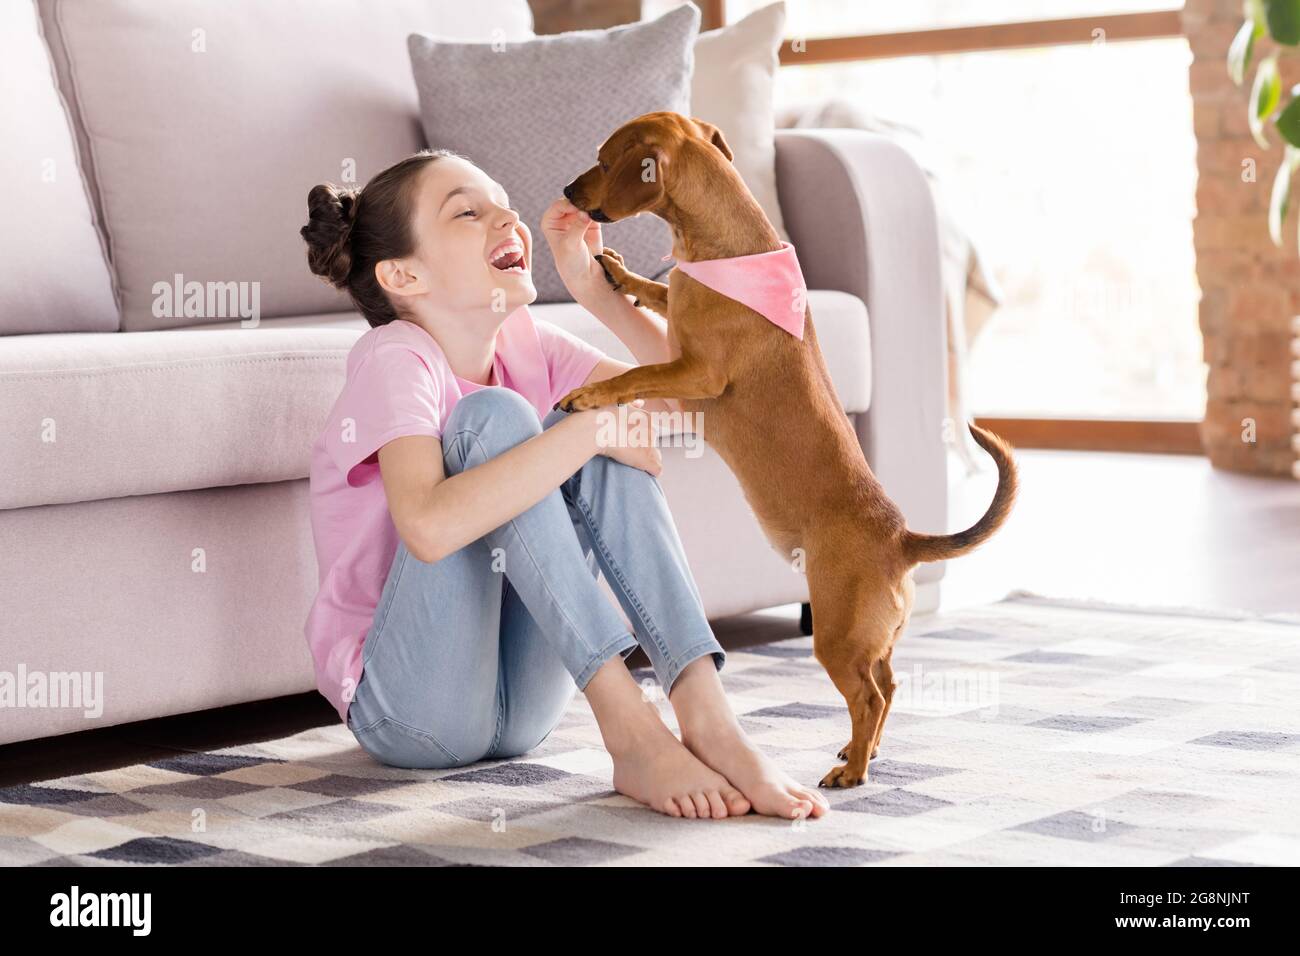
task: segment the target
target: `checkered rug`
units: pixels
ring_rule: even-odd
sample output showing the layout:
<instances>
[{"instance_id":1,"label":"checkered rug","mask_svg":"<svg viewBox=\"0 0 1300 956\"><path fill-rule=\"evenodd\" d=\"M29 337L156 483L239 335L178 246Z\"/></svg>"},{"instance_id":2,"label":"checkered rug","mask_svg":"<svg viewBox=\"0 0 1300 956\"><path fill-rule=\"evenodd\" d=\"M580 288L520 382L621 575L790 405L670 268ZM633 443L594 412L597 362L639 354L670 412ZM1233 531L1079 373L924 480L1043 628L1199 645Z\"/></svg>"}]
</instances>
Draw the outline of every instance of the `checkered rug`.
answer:
<instances>
[{"instance_id":1,"label":"checkered rug","mask_svg":"<svg viewBox=\"0 0 1300 956\"><path fill-rule=\"evenodd\" d=\"M754 815L715 821L666 818L611 790L611 766L589 708L579 694L557 730L528 756L444 772L385 768L367 755L341 723L265 743L200 753L0 790L0 863L48 865L478 864L483 865L1111 865L1300 865L1300 621L1077 606L1017 594L993 606L916 619L894 653L898 688L881 749L862 788L825 791L834 809L820 820L790 822ZM810 653L811 639L799 638L730 653L721 677L742 723L754 741L797 778L815 786L850 735L846 708Z\"/></svg>"}]
</instances>

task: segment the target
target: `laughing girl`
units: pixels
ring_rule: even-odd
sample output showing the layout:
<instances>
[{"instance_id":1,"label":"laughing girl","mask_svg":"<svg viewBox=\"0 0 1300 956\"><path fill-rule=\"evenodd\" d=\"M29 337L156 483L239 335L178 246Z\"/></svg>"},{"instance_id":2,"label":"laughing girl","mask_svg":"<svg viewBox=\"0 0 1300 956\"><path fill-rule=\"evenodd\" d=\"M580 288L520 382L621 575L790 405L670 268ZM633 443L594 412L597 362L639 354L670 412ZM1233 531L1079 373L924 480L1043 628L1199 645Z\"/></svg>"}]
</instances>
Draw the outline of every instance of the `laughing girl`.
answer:
<instances>
[{"instance_id":1,"label":"laughing girl","mask_svg":"<svg viewBox=\"0 0 1300 956\"><path fill-rule=\"evenodd\" d=\"M601 446L603 409L567 414L552 407L574 387L615 376L628 367L528 311L537 294L531 277L532 237L500 185L466 159L448 151L423 151L378 174L360 191L321 184L310 191L304 236L311 270L347 292L371 327L348 354L346 382L313 449L310 476L312 526L321 583L305 627L319 686L366 752L384 764L412 768L448 768L521 755L543 743L580 689L591 708L612 761L614 788L665 815L715 819L754 811L787 818L823 815L827 800L781 773L746 737L731 711L717 675L727 656L712 634L658 480L662 460L647 427L629 428L623 444ZM641 363L666 361L670 350L663 325L610 288L592 254L602 250L600 226L563 199L555 201L541 222L559 273L574 299L613 331ZM680 741L628 671L624 658L642 646L679 721ZM626 409L633 417L679 408L674 402L656 401ZM632 630L598 583L601 571L632 625Z\"/></svg>"}]
</instances>

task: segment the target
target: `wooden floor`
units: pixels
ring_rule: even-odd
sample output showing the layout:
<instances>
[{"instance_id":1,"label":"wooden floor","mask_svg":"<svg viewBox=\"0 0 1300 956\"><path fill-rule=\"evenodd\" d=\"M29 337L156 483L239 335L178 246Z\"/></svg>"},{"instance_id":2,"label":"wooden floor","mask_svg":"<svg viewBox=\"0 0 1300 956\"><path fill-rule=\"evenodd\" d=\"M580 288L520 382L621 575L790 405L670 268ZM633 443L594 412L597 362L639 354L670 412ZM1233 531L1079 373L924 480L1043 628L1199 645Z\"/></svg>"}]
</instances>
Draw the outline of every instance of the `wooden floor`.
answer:
<instances>
[{"instance_id":1,"label":"wooden floor","mask_svg":"<svg viewBox=\"0 0 1300 956\"><path fill-rule=\"evenodd\" d=\"M1234 474L1212 469L1205 458L1192 456L1020 451L1021 496L1006 526L981 550L948 564L942 589L945 607L992 602L1017 588L1053 597L1090 598L1128 604L1201 607L1261 612L1300 612L1300 482ZM971 524L986 508L996 481L991 471L966 482L954 480L952 519L954 528Z\"/></svg>"},{"instance_id":2,"label":"wooden floor","mask_svg":"<svg viewBox=\"0 0 1300 956\"><path fill-rule=\"evenodd\" d=\"M949 564L943 583L944 608L992 602L1019 588L1054 597L1093 598L1129 604L1245 609L1260 612L1300 612L1300 482L1239 476L1212 470L1204 459L1191 457L1021 451L1021 497L1006 527L980 551ZM337 715L320 694L313 693L0 747L0 787L165 757L179 750L204 750L279 737L337 721ZM798 606L713 622L722 646L732 648L797 635ZM988 504L995 481L991 471L966 481L954 470L952 521L954 528L973 522ZM645 665L644 655L638 651L630 662Z\"/></svg>"}]
</instances>

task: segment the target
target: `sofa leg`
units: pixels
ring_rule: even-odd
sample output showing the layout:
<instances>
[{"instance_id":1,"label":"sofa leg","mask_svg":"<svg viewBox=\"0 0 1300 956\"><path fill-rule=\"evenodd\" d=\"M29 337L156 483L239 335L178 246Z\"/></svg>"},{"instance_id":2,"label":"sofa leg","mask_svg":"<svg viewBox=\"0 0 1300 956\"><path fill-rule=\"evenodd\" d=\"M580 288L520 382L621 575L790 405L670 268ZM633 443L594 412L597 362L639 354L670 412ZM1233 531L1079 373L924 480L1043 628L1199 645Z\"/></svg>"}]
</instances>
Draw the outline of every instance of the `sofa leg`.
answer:
<instances>
[{"instance_id":1,"label":"sofa leg","mask_svg":"<svg viewBox=\"0 0 1300 956\"><path fill-rule=\"evenodd\" d=\"M813 631L812 620L812 611L810 603L803 603L801 606L800 619L800 630L803 635L808 636L812 635Z\"/></svg>"}]
</instances>

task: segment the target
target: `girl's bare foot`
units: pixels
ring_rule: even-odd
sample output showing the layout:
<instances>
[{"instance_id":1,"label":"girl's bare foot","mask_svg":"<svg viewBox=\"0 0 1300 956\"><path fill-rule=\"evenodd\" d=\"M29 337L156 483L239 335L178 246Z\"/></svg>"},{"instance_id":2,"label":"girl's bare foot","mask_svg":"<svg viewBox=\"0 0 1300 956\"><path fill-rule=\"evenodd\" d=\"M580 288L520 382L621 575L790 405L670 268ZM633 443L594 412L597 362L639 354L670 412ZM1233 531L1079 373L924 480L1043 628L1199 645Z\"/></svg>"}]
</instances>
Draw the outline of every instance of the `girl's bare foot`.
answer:
<instances>
[{"instance_id":1,"label":"girl's bare foot","mask_svg":"<svg viewBox=\"0 0 1300 956\"><path fill-rule=\"evenodd\" d=\"M743 793L757 813L789 819L821 816L830 810L827 799L815 789L804 787L780 769L747 738L731 711L712 661L708 656L690 663L678 677L670 693L670 700L677 714L683 745L706 765L720 773Z\"/></svg>"},{"instance_id":2,"label":"girl's bare foot","mask_svg":"<svg viewBox=\"0 0 1300 956\"><path fill-rule=\"evenodd\" d=\"M599 668L583 690L595 715L607 749L614 761L614 789L656 810L672 816L694 818L718 818L749 813L750 804L746 797L722 775L706 766L688 751L661 719L657 707L646 699L641 688L632 678L621 656L615 654Z\"/></svg>"},{"instance_id":3,"label":"girl's bare foot","mask_svg":"<svg viewBox=\"0 0 1300 956\"><path fill-rule=\"evenodd\" d=\"M616 790L668 815L691 818L721 818L749 813L750 804L746 797L722 775L706 766L685 747L655 713L647 719L635 721L642 725L607 743L614 765L613 781Z\"/></svg>"},{"instance_id":4,"label":"girl's bare foot","mask_svg":"<svg viewBox=\"0 0 1300 956\"><path fill-rule=\"evenodd\" d=\"M738 725L721 723L699 730L682 727L682 743L707 766L721 773L747 797L757 813L789 819L804 817L819 817L829 810L829 803L819 792L801 785L781 770L749 740Z\"/></svg>"}]
</instances>

